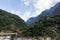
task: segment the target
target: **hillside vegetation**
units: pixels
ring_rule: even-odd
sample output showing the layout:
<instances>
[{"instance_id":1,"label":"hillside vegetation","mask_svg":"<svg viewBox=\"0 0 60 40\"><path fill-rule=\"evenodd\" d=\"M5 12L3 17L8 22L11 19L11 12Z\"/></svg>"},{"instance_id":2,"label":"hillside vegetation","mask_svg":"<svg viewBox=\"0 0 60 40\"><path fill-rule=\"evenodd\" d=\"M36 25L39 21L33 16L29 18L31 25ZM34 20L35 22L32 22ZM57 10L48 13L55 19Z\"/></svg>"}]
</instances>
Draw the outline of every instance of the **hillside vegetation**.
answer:
<instances>
[{"instance_id":1,"label":"hillside vegetation","mask_svg":"<svg viewBox=\"0 0 60 40\"><path fill-rule=\"evenodd\" d=\"M60 15L56 15L52 17L45 16L43 17L33 24L29 26L27 26L23 20L18 16L5 11L0 9L0 32L11 32L9 31L14 32L20 33L20 36L27 37L36 37L43 36L41 37L48 36L46 37L50 36L49 37L58 39L60 36Z\"/></svg>"},{"instance_id":2,"label":"hillside vegetation","mask_svg":"<svg viewBox=\"0 0 60 40\"><path fill-rule=\"evenodd\" d=\"M22 27L25 27L26 25L24 21L18 16L5 11L1 9L0 10L0 31L5 31L3 32L8 31L14 31L12 32L20 31L20 28L22 31Z\"/></svg>"},{"instance_id":3,"label":"hillside vegetation","mask_svg":"<svg viewBox=\"0 0 60 40\"><path fill-rule=\"evenodd\" d=\"M24 36L28 36L34 37L41 36L46 36L55 37L59 35L60 35L60 15L56 15L52 17L48 17L46 16L41 19L30 26L27 30L23 32ZM26 34L27 34L28 35L26 35Z\"/></svg>"}]
</instances>

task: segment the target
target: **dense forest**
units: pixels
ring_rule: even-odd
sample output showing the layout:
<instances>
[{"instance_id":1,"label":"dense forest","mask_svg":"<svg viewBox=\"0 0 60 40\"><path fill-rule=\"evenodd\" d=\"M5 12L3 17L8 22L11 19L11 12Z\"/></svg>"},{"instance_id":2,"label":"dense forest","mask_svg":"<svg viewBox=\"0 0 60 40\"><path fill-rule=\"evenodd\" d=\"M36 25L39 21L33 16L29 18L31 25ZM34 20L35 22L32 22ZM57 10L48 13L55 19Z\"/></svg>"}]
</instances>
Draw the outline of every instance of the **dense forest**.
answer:
<instances>
[{"instance_id":1,"label":"dense forest","mask_svg":"<svg viewBox=\"0 0 60 40\"><path fill-rule=\"evenodd\" d=\"M25 22L18 16L5 11L1 9L0 10L0 33L1 31L6 32L4 31L8 32L9 31L16 32L21 31L18 29L22 29L20 30L24 29L22 28L26 26Z\"/></svg>"},{"instance_id":2,"label":"dense forest","mask_svg":"<svg viewBox=\"0 0 60 40\"><path fill-rule=\"evenodd\" d=\"M47 36L54 37L60 35L60 15L56 15L52 17L48 17L46 16L44 17L40 20L31 25L28 29L23 32L24 36L28 36L34 37L41 36ZM26 35L26 34L27 34L28 35Z\"/></svg>"}]
</instances>

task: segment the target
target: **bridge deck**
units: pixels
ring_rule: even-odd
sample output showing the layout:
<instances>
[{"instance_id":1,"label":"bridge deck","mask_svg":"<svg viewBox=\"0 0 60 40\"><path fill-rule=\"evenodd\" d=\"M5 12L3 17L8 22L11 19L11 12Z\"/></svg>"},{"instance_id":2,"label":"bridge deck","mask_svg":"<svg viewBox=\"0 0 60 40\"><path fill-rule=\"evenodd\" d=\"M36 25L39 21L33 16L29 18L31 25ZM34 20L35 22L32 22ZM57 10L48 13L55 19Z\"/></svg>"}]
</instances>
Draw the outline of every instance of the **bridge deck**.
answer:
<instances>
[{"instance_id":1,"label":"bridge deck","mask_svg":"<svg viewBox=\"0 0 60 40\"><path fill-rule=\"evenodd\" d=\"M0 36L5 35L17 35L17 33L0 33Z\"/></svg>"}]
</instances>

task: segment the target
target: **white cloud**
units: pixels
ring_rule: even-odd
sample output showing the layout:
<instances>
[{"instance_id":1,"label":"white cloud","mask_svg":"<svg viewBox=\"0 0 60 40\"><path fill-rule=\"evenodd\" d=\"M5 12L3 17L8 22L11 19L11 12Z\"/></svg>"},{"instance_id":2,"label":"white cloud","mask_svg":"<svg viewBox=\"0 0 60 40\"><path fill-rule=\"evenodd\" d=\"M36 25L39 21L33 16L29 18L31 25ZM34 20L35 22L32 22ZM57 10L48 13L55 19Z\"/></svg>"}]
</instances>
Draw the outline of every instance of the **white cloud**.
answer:
<instances>
[{"instance_id":1,"label":"white cloud","mask_svg":"<svg viewBox=\"0 0 60 40\"><path fill-rule=\"evenodd\" d=\"M51 8L53 3L52 0L33 0L33 4L36 10L36 12L33 12L37 15L36 16L40 14L41 14L41 12L47 9Z\"/></svg>"},{"instance_id":2,"label":"white cloud","mask_svg":"<svg viewBox=\"0 0 60 40\"><path fill-rule=\"evenodd\" d=\"M18 11L11 11L12 14L16 14L16 15L20 16L20 13L22 12Z\"/></svg>"},{"instance_id":3,"label":"white cloud","mask_svg":"<svg viewBox=\"0 0 60 40\"><path fill-rule=\"evenodd\" d=\"M60 0L33 0L33 6L34 6L36 10L33 14L32 17L34 17L40 15L42 11L47 10L45 9L50 9L52 7L57 3L60 2Z\"/></svg>"},{"instance_id":4,"label":"white cloud","mask_svg":"<svg viewBox=\"0 0 60 40\"><path fill-rule=\"evenodd\" d=\"M35 17L39 15L40 13L41 15L41 12L45 10L50 8L51 7L53 2L50 0L32 0L33 2L34 8L35 6L36 11L32 13L29 11L27 11L23 14L25 15L20 15L20 17L22 17L22 20L23 18L26 22L30 17ZM27 2L29 2L28 0Z\"/></svg>"},{"instance_id":5,"label":"white cloud","mask_svg":"<svg viewBox=\"0 0 60 40\"><path fill-rule=\"evenodd\" d=\"M55 3L60 2L60 0L53 0Z\"/></svg>"},{"instance_id":6,"label":"white cloud","mask_svg":"<svg viewBox=\"0 0 60 40\"><path fill-rule=\"evenodd\" d=\"M40 10L36 10L36 11L32 13L31 17L35 17L41 14Z\"/></svg>"},{"instance_id":7,"label":"white cloud","mask_svg":"<svg viewBox=\"0 0 60 40\"><path fill-rule=\"evenodd\" d=\"M23 14L25 15L20 15L21 18L25 20L23 21L27 21L31 16L31 13L28 11Z\"/></svg>"},{"instance_id":8,"label":"white cloud","mask_svg":"<svg viewBox=\"0 0 60 40\"><path fill-rule=\"evenodd\" d=\"M24 13L22 16L20 11L11 11L12 14L15 14L22 18L25 22L26 21L31 17L31 13L29 11L25 12Z\"/></svg>"},{"instance_id":9,"label":"white cloud","mask_svg":"<svg viewBox=\"0 0 60 40\"><path fill-rule=\"evenodd\" d=\"M31 4L35 7L36 11L31 13L30 11L25 11L23 15L22 16L20 11L12 11L12 13L18 15L25 21L26 21L31 17L35 17L41 14L41 12L52 7L53 6L58 2L60 2L60 0L32 0L33 4ZM24 4L27 6L29 6L30 2L30 0L24 0Z\"/></svg>"},{"instance_id":10,"label":"white cloud","mask_svg":"<svg viewBox=\"0 0 60 40\"><path fill-rule=\"evenodd\" d=\"M30 0L24 0L24 4L27 6L30 4Z\"/></svg>"}]
</instances>

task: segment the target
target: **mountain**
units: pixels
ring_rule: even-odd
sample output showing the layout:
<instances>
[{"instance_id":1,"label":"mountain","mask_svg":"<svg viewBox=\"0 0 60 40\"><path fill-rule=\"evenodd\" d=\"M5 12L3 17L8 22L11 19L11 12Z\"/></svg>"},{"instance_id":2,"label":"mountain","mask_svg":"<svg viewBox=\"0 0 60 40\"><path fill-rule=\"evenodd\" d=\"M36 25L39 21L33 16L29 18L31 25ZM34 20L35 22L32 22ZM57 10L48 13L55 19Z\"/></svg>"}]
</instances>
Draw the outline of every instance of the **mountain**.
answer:
<instances>
[{"instance_id":1,"label":"mountain","mask_svg":"<svg viewBox=\"0 0 60 40\"><path fill-rule=\"evenodd\" d=\"M48 10L43 11L41 14L42 15L36 16L38 17L30 18L27 22L27 24L30 26L29 29L28 29L22 33L25 35L23 36L28 36L26 37L30 36L34 37L38 37L38 40L39 40L39 36L45 38L43 37L47 38L45 37L51 37L51 40L60 40L60 3L57 3L55 6ZM26 35L26 34L27 34L28 35ZM45 39L44 38L44 40L45 40Z\"/></svg>"},{"instance_id":2,"label":"mountain","mask_svg":"<svg viewBox=\"0 0 60 40\"><path fill-rule=\"evenodd\" d=\"M29 19L26 23L28 25L35 22L36 21L35 17L33 17ZM34 20L34 21L33 22L33 20Z\"/></svg>"},{"instance_id":3,"label":"mountain","mask_svg":"<svg viewBox=\"0 0 60 40\"><path fill-rule=\"evenodd\" d=\"M3 30L14 30L22 28L20 27L25 27L26 25L24 21L18 16L5 11L1 9L0 10L0 31Z\"/></svg>"},{"instance_id":4,"label":"mountain","mask_svg":"<svg viewBox=\"0 0 60 40\"><path fill-rule=\"evenodd\" d=\"M48 10L43 11L42 14L36 17L34 17L30 18L27 22L28 26L30 26L27 30L23 31L22 35L25 37L33 37L34 39L34 37L38 40L40 40L40 37L44 38L44 39L45 40L45 38L47 38L46 40L50 40L48 39L53 40L60 40L60 3L57 3L55 6ZM51 37L49 38L46 37ZM27 35L26 36L26 34L27 34Z\"/></svg>"},{"instance_id":5,"label":"mountain","mask_svg":"<svg viewBox=\"0 0 60 40\"><path fill-rule=\"evenodd\" d=\"M49 9L44 11L39 15L38 16L33 18L34 19L30 18L26 23L30 25L31 24L37 21L43 17L46 16L50 17L55 15L59 15L60 13L60 2L58 3L53 7Z\"/></svg>"}]
</instances>

